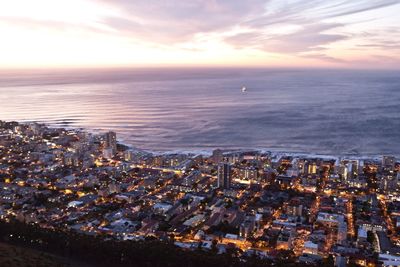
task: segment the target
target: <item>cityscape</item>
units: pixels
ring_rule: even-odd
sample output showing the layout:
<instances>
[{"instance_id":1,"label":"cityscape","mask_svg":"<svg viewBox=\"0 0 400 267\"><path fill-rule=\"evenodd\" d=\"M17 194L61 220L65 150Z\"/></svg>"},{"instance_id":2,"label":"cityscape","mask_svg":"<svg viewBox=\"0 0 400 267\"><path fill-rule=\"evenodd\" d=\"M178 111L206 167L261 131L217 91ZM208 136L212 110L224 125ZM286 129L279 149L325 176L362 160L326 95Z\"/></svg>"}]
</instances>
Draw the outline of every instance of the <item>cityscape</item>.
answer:
<instances>
[{"instance_id":1,"label":"cityscape","mask_svg":"<svg viewBox=\"0 0 400 267\"><path fill-rule=\"evenodd\" d=\"M211 155L193 154L156 154L129 147L118 142L118 132L92 133L82 130L49 127L43 124L0 121L0 218L2 223L18 222L53 231L66 231L89 236L100 236L120 242L139 242L151 238L168 242L183 251L195 251L200 250L217 255L232 253L244 264L252 257L273 265L279 261L303 266L325 264L329 266L395 266L400 263L400 203L399 198L400 164L395 157L388 155L372 158L278 154L272 152L252 151L227 151L215 149ZM34 243L42 240L27 240L21 233L10 233L7 240L12 243Z\"/></svg>"},{"instance_id":2,"label":"cityscape","mask_svg":"<svg viewBox=\"0 0 400 267\"><path fill-rule=\"evenodd\" d=\"M0 267L400 267L400 0L112 0L0 0Z\"/></svg>"}]
</instances>

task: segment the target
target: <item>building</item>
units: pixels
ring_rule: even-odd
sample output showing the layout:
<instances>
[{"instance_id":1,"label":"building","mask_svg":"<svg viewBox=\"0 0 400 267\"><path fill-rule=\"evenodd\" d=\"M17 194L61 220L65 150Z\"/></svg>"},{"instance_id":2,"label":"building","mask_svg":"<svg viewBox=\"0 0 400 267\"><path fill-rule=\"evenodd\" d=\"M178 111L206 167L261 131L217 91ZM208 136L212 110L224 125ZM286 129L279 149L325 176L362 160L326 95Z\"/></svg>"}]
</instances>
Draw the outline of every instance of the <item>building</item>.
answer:
<instances>
[{"instance_id":1,"label":"building","mask_svg":"<svg viewBox=\"0 0 400 267\"><path fill-rule=\"evenodd\" d=\"M316 222L322 223L323 224L329 227L336 226L336 227L345 222L344 220L344 216L341 214L332 214L323 212L319 212L317 218Z\"/></svg>"},{"instance_id":2,"label":"building","mask_svg":"<svg viewBox=\"0 0 400 267\"><path fill-rule=\"evenodd\" d=\"M166 203L157 203L153 206L153 210L155 214L163 215L167 213L173 206L173 205Z\"/></svg>"},{"instance_id":3,"label":"building","mask_svg":"<svg viewBox=\"0 0 400 267\"><path fill-rule=\"evenodd\" d=\"M63 156L63 164L66 166L73 166L78 167L80 163L79 159L76 154L70 153L65 153ZM34 155L33 152L32 154Z\"/></svg>"},{"instance_id":4,"label":"building","mask_svg":"<svg viewBox=\"0 0 400 267\"><path fill-rule=\"evenodd\" d=\"M228 163L220 163L218 166L218 188L229 189L231 186L232 174L231 165Z\"/></svg>"},{"instance_id":5,"label":"building","mask_svg":"<svg viewBox=\"0 0 400 267\"><path fill-rule=\"evenodd\" d=\"M385 169L389 170L393 170L395 166L396 161L395 158L396 157L390 156L383 156L382 161L382 167Z\"/></svg>"},{"instance_id":6,"label":"building","mask_svg":"<svg viewBox=\"0 0 400 267\"><path fill-rule=\"evenodd\" d=\"M124 160L128 162L132 161L134 159L134 155L133 151L127 150L124 152Z\"/></svg>"},{"instance_id":7,"label":"building","mask_svg":"<svg viewBox=\"0 0 400 267\"><path fill-rule=\"evenodd\" d=\"M304 246L303 253L308 254L318 255L318 249L319 251L318 244L311 241L306 241L304 244Z\"/></svg>"},{"instance_id":8,"label":"building","mask_svg":"<svg viewBox=\"0 0 400 267\"><path fill-rule=\"evenodd\" d=\"M314 162L313 162L309 164L308 167L308 172L306 173L311 174L316 174L317 172L317 164Z\"/></svg>"},{"instance_id":9,"label":"building","mask_svg":"<svg viewBox=\"0 0 400 267\"><path fill-rule=\"evenodd\" d=\"M395 255L380 253L379 256L379 261L383 262L382 263L382 266L386 267L387 266L400 266L400 257L396 255Z\"/></svg>"},{"instance_id":10,"label":"building","mask_svg":"<svg viewBox=\"0 0 400 267\"><path fill-rule=\"evenodd\" d=\"M255 225L254 217L247 217L244 222L240 225L240 232L239 230L240 237L242 237L246 238L250 236L254 229Z\"/></svg>"},{"instance_id":11,"label":"building","mask_svg":"<svg viewBox=\"0 0 400 267\"><path fill-rule=\"evenodd\" d=\"M293 228L289 228L283 228L278 236L276 247L276 249L281 250L288 250L292 248L293 237L294 233Z\"/></svg>"},{"instance_id":12,"label":"building","mask_svg":"<svg viewBox=\"0 0 400 267\"><path fill-rule=\"evenodd\" d=\"M258 179L258 169L253 167L243 167L245 168L240 168L237 170L239 178L243 180L252 181L257 181Z\"/></svg>"},{"instance_id":13,"label":"building","mask_svg":"<svg viewBox=\"0 0 400 267\"><path fill-rule=\"evenodd\" d=\"M223 161L223 151L219 149L217 149L213 151L212 154L211 158L214 163L217 164Z\"/></svg>"},{"instance_id":14,"label":"building","mask_svg":"<svg viewBox=\"0 0 400 267\"><path fill-rule=\"evenodd\" d=\"M104 144L106 148L112 148L114 153L116 153L117 149L117 142L116 133L112 131L111 131L107 133L106 132L104 139Z\"/></svg>"},{"instance_id":15,"label":"building","mask_svg":"<svg viewBox=\"0 0 400 267\"><path fill-rule=\"evenodd\" d=\"M199 181L199 180L202 176L201 177L201 172L197 170L195 170L188 175L183 178L183 180L182 185L183 185L187 187L192 187L195 183Z\"/></svg>"},{"instance_id":16,"label":"building","mask_svg":"<svg viewBox=\"0 0 400 267\"><path fill-rule=\"evenodd\" d=\"M302 216L303 214L303 206L300 201L301 200L293 200L288 204L286 208L286 212L288 215L295 216Z\"/></svg>"},{"instance_id":17,"label":"building","mask_svg":"<svg viewBox=\"0 0 400 267\"><path fill-rule=\"evenodd\" d=\"M339 176L340 176L343 181L347 181L348 175L348 169L346 165L342 163L340 165L336 167L336 171Z\"/></svg>"},{"instance_id":18,"label":"building","mask_svg":"<svg viewBox=\"0 0 400 267\"><path fill-rule=\"evenodd\" d=\"M352 179L358 176L359 174L359 161L357 160L350 160L345 164L346 172L347 179Z\"/></svg>"},{"instance_id":19,"label":"building","mask_svg":"<svg viewBox=\"0 0 400 267\"><path fill-rule=\"evenodd\" d=\"M108 148L104 148L102 152L103 159L104 158L109 159L113 158L114 154L114 152L112 148L110 147L106 147Z\"/></svg>"},{"instance_id":20,"label":"building","mask_svg":"<svg viewBox=\"0 0 400 267\"><path fill-rule=\"evenodd\" d=\"M367 232L364 227L360 227L358 228L357 241L358 243L362 243L367 241L368 236Z\"/></svg>"},{"instance_id":21,"label":"building","mask_svg":"<svg viewBox=\"0 0 400 267\"><path fill-rule=\"evenodd\" d=\"M342 222L340 223L339 223L337 231L337 243L340 244L344 244L345 241L346 243L347 237L347 224L346 222Z\"/></svg>"}]
</instances>

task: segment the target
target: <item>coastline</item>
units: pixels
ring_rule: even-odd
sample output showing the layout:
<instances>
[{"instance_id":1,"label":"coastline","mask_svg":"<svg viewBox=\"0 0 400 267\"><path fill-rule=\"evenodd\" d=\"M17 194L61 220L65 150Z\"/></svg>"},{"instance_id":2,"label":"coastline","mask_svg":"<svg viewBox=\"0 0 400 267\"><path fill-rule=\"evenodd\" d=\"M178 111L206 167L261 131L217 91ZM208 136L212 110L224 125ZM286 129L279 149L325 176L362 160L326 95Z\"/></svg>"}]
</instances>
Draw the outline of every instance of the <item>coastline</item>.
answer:
<instances>
[{"instance_id":1,"label":"coastline","mask_svg":"<svg viewBox=\"0 0 400 267\"><path fill-rule=\"evenodd\" d=\"M388 154L348 154L344 153L339 155L308 152L284 150L267 148L256 148L252 147L231 149L227 148L221 148L217 147L210 149L184 149L166 150L144 149L133 145L128 142L124 141L124 139L118 136L118 132L116 132L117 136L117 142L122 145L127 147L130 150L147 154L158 155L170 155L175 154L194 155L211 156L213 151L213 150L220 149L225 153L236 153L251 152L267 153L274 157L299 157L310 158L333 159L338 160L343 159L356 160L354 159L363 160L380 160L383 156ZM64 129L74 131L79 131L97 135L103 134L108 130L102 130L90 129L82 127L61 127L50 123L34 121L24 121L21 123L37 123L53 129ZM400 157L400 151L399 154L389 154L396 157Z\"/></svg>"}]
</instances>

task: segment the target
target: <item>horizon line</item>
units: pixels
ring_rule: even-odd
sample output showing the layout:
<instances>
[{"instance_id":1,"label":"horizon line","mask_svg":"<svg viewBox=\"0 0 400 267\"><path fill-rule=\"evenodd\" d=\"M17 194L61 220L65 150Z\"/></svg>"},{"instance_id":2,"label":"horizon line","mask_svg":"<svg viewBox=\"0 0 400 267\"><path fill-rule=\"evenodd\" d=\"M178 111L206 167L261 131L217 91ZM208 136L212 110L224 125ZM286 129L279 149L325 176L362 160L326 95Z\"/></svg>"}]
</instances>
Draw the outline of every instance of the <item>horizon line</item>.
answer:
<instances>
[{"instance_id":1,"label":"horizon line","mask_svg":"<svg viewBox=\"0 0 400 267\"><path fill-rule=\"evenodd\" d=\"M213 65L191 64L162 64L152 65L109 65L93 66L89 65L83 66L32 66L10 67L0 67L0 72L29 71L51 71L49 70L58 71L101 70L124 70L145 69L154 70L161 69L159 70L172 69L229 69L268 70L268 69L275 70L337 70L374 71L400 71L400 67L386 67L368 66L362 67L358 66L354 67L350 66L284 66L258 65Z\"/></svg>"}]
</instances>

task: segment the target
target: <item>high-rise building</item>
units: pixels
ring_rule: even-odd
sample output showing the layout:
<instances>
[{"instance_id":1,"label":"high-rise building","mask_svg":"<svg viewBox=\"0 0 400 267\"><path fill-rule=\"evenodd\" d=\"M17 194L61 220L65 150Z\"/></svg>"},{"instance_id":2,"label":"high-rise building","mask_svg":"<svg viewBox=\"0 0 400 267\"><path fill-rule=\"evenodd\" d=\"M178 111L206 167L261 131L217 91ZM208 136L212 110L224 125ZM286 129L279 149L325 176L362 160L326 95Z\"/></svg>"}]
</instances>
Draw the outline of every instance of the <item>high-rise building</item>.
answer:
<instances>
[{"instance_id":1,"label":"high-rise building","mask_svg":"<svg viewBox=\"0 0 400 267\"><path fill-rule=\"evenodd\" d=\"M382 163L382 167L389 170L393 170L395 166L396 161L395 157L391 156L383 156Z\"/></svg>"},{"instance_id":2,"label":"high-rise building","mask_svg":"<svg viewBox=\"0 0 400 267\"><path fill-rule=\"evenodd\" d=\"M336 171L339 176L340 176L343 181L347 181L348 177L348 169L346 164L342 162L341 162L339 166L336 167Z\"/></svg>"},{"instance_id":3,"label":"high-rise building","mask_svg":"<svg viewBox=\"0 0 400 267\"><path fill-rule=\"evenodd\" d=\"M348 179L352 179L358 176L359 172L359 161L357 160L350 160L347 164L347 177Z\"/></svg>"},{"instance_id":4,"label":"high-rise building","mask_svg":"<svg viewBox=\"0 0 400 267\"><path fill-rule=\"evenodd\" d=\"M117 144L116 133L112 131L111 131L105 134L105 147L107 148L111 148L113 149L113 153L116 153L117 149Z\"/></svg>"},{"instance_id":5,"label":"high-rise building","mask_svg":"<svg viewBox=\"0 0 400 267\"><path fill-rule=\"evenodd\" d=\"M219 149L217 149L212 152L211 160L216 164L217 164L223 161L223 151Z\"/></svg>"},{"instance_id":6,"label":"high-rise building","mask_svg":"<svg viewBox=\"0 0 400 267\"><path fill-rule=\"evenodd\" d=\"M231 185L232 174L231 165L228 163L220 163L218 166L218 187L221 188L225 189L229 189Z\"/></svg>"}]
</instances>

